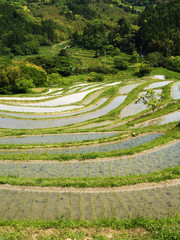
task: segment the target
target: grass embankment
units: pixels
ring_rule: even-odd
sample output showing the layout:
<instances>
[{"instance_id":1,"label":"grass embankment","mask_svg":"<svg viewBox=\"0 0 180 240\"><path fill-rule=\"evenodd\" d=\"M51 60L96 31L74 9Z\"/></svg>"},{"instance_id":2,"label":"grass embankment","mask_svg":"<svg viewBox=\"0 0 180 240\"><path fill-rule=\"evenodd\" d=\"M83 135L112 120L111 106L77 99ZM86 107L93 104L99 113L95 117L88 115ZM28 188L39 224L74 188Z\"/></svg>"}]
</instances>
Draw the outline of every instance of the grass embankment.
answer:
<instances>
[{"instance_id":1,"label":"grass embankment","mask_svg":"<svg viewBox=\"0 0 180 240\"><path fill-rule=\"evenodd\" d=\"M180 238L180 230L179 226L180 222L180 216L177 216L169 218L157 219L151 220L140 217L133 219L121 220L123 219L105 219L90 221L80 219L74 220L69 219L64 221L63 217L54 221L32 220L0 220L0 235L1 239L14 240L29 239L39 239L43 240L52 239L59 239L63 240L72 239L86 240L84 239L106 240L110 239L115 240L129 239L148 240L152 239L159 240L175 240Z\"/></svg>"},{"instance_id":2,"label":"grass embankment","mask_svg":"<svg viewBox=\"0 0 180 240\"><path fill-rule=\"evenodd\" d=\"M95 178L94 177L90 178L86 177L86 178L42 178L35 179L31 178L22 178L15 176L11 176L11 175L7 177L3 176L0 176L0 184L8 184L14 186L23 186L46 187L63 187L86 188L110 188L115 187L128 186L137 184L142 183L153 183L151 182L157 183L161 181L176 179L178 179L180 175L180 167L178 166L173 168L163 170L158 172L151 173L146 175L134 175L123 177L111 177L105 178L107 177Z\"/></svg>"}]
</instances>

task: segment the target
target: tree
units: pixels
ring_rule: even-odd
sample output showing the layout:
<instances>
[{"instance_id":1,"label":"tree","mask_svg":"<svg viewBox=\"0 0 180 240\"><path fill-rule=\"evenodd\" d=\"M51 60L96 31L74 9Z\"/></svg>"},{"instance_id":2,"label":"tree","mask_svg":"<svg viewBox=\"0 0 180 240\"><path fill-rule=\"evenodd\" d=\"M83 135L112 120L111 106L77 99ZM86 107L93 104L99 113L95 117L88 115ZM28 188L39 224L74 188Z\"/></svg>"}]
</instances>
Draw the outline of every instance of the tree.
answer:
<instances>
[{"instance_id":1,"label":"tree","mask_svg":"<svg viewBox=\"0 0 180 240\"><path fill-rule=\"evenodd\" d=\"M137 102L142 102L149 107L151 107L153 111L153 113L158 106L159 106L162 101L162 99L163 95L158 93L156 95L156 92L150 89L151 90L147 90L145 94L143 94L136 100L135 104L139 103Z\"/></svg>"}]
</instances>

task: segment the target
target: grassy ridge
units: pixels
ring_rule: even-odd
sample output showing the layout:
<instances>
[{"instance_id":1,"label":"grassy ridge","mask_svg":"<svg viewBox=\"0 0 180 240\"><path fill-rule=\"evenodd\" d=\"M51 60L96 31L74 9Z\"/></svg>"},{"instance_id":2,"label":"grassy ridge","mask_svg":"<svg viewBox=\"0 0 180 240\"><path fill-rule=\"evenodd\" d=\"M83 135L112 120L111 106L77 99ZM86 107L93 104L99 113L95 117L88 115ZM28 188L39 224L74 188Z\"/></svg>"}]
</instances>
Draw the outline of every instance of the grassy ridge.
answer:
<instances>
[{"instance_id":1,"label":"grassy ridge","mask_svg":"<svg viewBox=\"0 0 180 240\"><path fill-rule=\"evenodd\" d=\"M69 239L85 239L108 240L110 235L112 240L129 239L148 240L152 239L159 240L175 240L180 238L180 230L179 226L180 222L180 216L173 217L169 217L161 219L157 219L151 220L140 217L133 219L128 219L124 220L120 219L103 219L91 221L87 221L82 219L73 220L69 219L64 221L63 217L54 221L32 220L0 220L0 235L1 239L17 240L18 239L39 239L43 240L52 239L62 239L60 240Z\"/></svg>"},{"instance_id":2,"label":"grassy ridge","mask_svg":"<svg viewBox=\"0 0 180 240\"><path fill-rule=\"evenodd\" d=\"M169 179L170 180L179 178L180 174L180 166L175 167L156 172L145 175L138 175L122 177L112 177L104 178L106 177L98 178L87 178L89 177L83 178L40 178L36 179L30 178L22 178L14 176L9 175L8 177L2 176L0 176L0 184L9 184L13 186L17 185L22 186L31 186L38 187L36 186L44 187L48 187L52 186L57 187L64 187L87 188L91 188L104 187L102 188L116 187L134 185L134 184L152 182L157 182L164 181Z\"/></svg>"}]
</instances>

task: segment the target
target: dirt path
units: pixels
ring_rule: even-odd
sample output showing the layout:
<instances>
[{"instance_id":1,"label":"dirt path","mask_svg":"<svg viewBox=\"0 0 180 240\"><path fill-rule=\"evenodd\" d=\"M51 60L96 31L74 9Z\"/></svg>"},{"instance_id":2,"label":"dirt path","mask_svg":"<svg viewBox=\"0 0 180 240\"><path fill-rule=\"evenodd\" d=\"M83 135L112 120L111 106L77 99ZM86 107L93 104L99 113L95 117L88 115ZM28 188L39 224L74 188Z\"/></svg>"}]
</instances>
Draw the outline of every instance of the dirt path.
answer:
<instances>
[{"instance_id":1,"label":"dirt path","mask_svg":"<svg viewBox=\"0 0 180 240\"><path fill-rule=\"evenodd\" d=\"M157 183L143 183L127 186L118 187L108 188L86 188L82 189L78 188L72 188L50 187L34 187L28 186L30 187L22 186L18 186L4 185L0 185L0 190L10 190L25 191L30 192L28 191L39 192L82 192L80 193L86 192L93 193L95 192L100 193L107 192L105 193L115 192L140 191L146 189L146 190L150 189L161 188L169 186L180 185L180 179L175 179L171 180L161 181Z\"/></svg>"}]
</instances>

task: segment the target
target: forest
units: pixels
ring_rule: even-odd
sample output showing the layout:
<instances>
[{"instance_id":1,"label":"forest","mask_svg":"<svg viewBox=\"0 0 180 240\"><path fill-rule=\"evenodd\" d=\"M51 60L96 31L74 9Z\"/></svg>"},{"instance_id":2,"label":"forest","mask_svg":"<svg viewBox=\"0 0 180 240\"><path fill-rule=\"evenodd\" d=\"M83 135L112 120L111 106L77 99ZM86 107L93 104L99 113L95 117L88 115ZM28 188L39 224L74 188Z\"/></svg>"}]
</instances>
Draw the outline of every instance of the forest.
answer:
<instances>
[{"instance_id":1,"label":"forest","mask_svg":"<svg viewBox=\"0 0 180 240\"><path fill-rule=\"evenodd\" d=\"M58 52L53 56L40 56L39 51L40 47L51 46L65 41L70 48L77 47L95 51L95 59L105 55L113 57L114 65L110 67L106 66L92 70L102 74L125 70L129 64L140 62L141 64L137 75L142 76L149 73L153 67L163 67L175 71L180 72L180 14L180 0L169 1L151 0L127 0L129 1L109 0L70 0L66 1L58 0L21 0L17 1L7 0L3 0L0 4L0 66L1 70L0 77L0 93L5 94L24 92L28 92L32 86L45 86L49 84L50 74L54 73L60 76L67 76L75 74L91 72L92 68L84 69L79 66L83 65L70 53L71 49L67 48ZM131 55L129 62L125 61L119 57L120 53L125 53ZM13 61L17 56L24 56L24 61Z\"/></svg>"}]
</instances>

